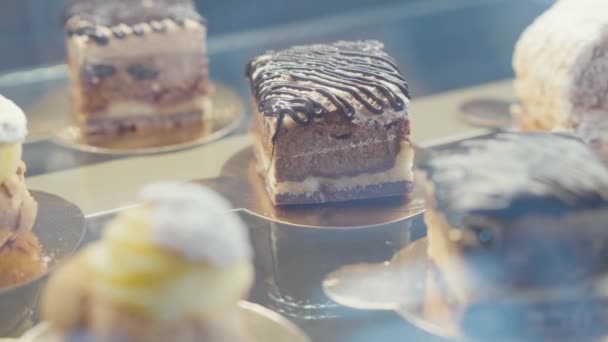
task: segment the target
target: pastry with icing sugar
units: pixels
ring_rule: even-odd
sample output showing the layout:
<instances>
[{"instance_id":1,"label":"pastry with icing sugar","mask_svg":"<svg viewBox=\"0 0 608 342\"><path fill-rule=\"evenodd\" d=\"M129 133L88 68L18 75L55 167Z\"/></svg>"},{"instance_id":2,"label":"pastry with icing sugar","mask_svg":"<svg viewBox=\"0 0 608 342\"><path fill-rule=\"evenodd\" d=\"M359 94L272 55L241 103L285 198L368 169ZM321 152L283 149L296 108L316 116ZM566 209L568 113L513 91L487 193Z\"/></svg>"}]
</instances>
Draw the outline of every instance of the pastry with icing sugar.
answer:
<instances>
[{"instance_id":1,"label":"pastry with icing sugar","mask_svg":"<svg viewBox=\"0 0 608 342\"><path fill-rule=\"evenodd\" d=\"M46 271L46 264L42 256L40 243L32 231L38 211L38 205L27 189L24 176L26 168L22 160L22 146L27 134L27 123L26 116L20 108L10 100L0 95L0 288L14 286L28 281L38 276Z\"/></svg>"},{"instance_id":2,"label":"pastry with icing sugar","mask_svg":"<svg viewBox=\"0 0 608 342\"><path fill-rule=\"evenodd\" d=\"M548 131L559 130L573 131L597 150L604 159L608 159L608 18L605 14L608 9L608 2L601 0L559 0L528 27L522 35L516 46L513 61L516 78L515 85L516 94L521 104L513 107L513 116L523 131L544 130Z\"/></svg>"},{"instance_id":3,"label":"pastry with icing sugar","mask_svg":"<svg viewBox=\"0 0 608 342\"><path fill-rule=\"evenodd\" d=\"M90 337L94 341L196 341L213 342L232 341L239 342L248 341L238 311L238 302L247 296L253 280L252 252L246 227L225 199L210 190L194 184L160 183L146 186L139 195L144 205L123 212L107 226L101 240L88 247L60 269L51 279L43 295L41 316L50 323L59 341L68 341L69 337L80 332Z\"/></svg>"},{"instance_id":4,"label":"pastry with icing sugar","mask_svg":"<svg viewBox=\"0 0 608 342\"><path fill-rule=\"evenodd\" d=\"M408 86L394 60L385 51L382 43L375 41L342 42L326 45L297 46L281 51L271 51L254 59L249 65L247 71L253 95L254 123L251 132L259 170L263 177L270 197L275 205L311 204L407 195L413 188L413 176L411 170L414 152L410 142L409 93Z\"/></svg>"},{"instance_id":5,"label":"pastry with icing sugar","mask_svg":"<svg viewBox=\"0 0 608 342\"><path fill-rule=\"evenodd\" d=\"M109 136L128 133L197 125L209 125L208 116L211 110L210 95L212 87L208 78L208 65L206 41L207 30L205 21L196 10L192 0L70 0L64 14L64 26L67 36L68 63L71 82L72 114L87 136Z\"/></svg>"},{"instance_id":6,"label":"pastry with icing sugar","mask_svg":"<svg viewBox=\"0 0 608 342\"><path fill-rule=\"evenodd\" d=\"M608 235L605 228L608 221L608 172L598 157L577 137L569 133L534 132L530 133L500 133L494 136L469 140L432 153L429 159L420 163L417 178L425 194L427 205L425 220L428 230L429 281L433 290L428 291L429 311L435 314L460 319L461 314L476 303L565 287L584 287L592 280L605 275L608 252Z\"/></svg>"}]
</instances>

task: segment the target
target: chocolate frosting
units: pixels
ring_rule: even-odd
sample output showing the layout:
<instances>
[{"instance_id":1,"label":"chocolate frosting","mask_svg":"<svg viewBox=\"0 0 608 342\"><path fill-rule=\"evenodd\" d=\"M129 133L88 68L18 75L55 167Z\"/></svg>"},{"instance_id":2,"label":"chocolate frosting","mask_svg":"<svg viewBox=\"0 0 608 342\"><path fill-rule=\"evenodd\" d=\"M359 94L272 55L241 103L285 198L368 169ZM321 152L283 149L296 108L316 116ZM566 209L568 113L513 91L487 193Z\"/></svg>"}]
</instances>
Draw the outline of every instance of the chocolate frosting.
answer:
<instances>
[{"instance_id":1,"label":"chocolate frosting","mask_svg":"<svg viewBox=\"0 0 608 342\"><path fill-rule=\"evenodd\" d=\"M191 0L70 0L64 11L63 18L67 33L88 34L85 28L93 29L98 26L109 27L114 27L121 24L132 26L142 23L148 23L160 21L166 19L170 19L179 24L183 23L186 19L204 22L204 20L197 11L194 4ZM90 24L86 27L79 25L76 27L67 27L68 22L72 17L77 17ZM158 24L155 24L159 31L163 29ZM117 36L122 35L119 31Z\"/></svg>"},{"instance_id":2,"label":"chocolate frosting","mask_svg":"<svg viewBox=\"0 0 608 342\"><path fill-rule=\"evenodd\" d=\"M437 207L446 217L452 226L464 228L474 228L478 221L472 218L488 219L494 222L507 223L527 215L561 216L577 210L608 209L608 170L584 143L571 135L551 133L500 133L492 136L465 141L431 153L429 157L417 166L426 173L428 178L435 186L435 198Z\"/></svg>"},{"instance_id":3,"label":"chocolate frosting","mask_svg":"<svg viewBox=\"0 0 608 342\"><path fill-rule=\"evenodd\" d=\"M379 116L391 109L397 112L406 111L408 102L410 96L407 83L402 76L394 60L385 52L381 43L376 41L361 41L359 42L339 42L329 45L296 46L279 52L271 51L249 63L246 74L250 79L252 89L261 113L267 117L277 117L277 134L286 115L299 124L306 125L333 112L337 112L353 121L362 109Z\"/></svg>"}]
</instances>

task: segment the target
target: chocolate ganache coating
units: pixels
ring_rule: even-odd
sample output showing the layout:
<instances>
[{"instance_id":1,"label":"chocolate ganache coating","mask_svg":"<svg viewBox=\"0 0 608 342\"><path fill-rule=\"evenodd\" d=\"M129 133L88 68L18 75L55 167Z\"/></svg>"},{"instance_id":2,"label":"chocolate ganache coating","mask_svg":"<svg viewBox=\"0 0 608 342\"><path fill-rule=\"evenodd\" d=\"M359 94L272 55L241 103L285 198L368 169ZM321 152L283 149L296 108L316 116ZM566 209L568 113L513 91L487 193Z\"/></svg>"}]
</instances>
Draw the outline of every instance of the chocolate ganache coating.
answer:
<instances>
[{"instance_id":1,"label":"chocolate ganache coating","mask_svg":"<svg viewBox=\"0 0 608 342\"><path fill-rule=\"evenodd\" d=\"M504 222L504 226L516 219L531 215L558 217L579 210L608 209L608 170L584 143L571 135L551 133L500 133L495 135L464 141L432 153L417 166L425 172L430 182L434 184L435 190L434 196L438 210L444 214L453 227L470 228L474 221L471 217L486 218L496 222Z\"/></svg>"},{"instance_id":2,"label":"chocolate ganache coating","mask_svg":"<svg viewBox=\"0 0 608 342\"><path fill-rule=\"evenodd\" d=\"M363 110L378 116L389 110L397 112L406 111L410 97L408 86L395 62L384 50L382 43L375 41L341 42L329 45L296 46L282 51L270 51L250 62L246 72L250 80L253 94L257 102L259 112L268 117L277 117L277 134L286 115L298 124L307 125L332 113L339 113L351 121Z\"/></svg>"},{"instance_id":3,"label":"chocolate ganache coating","mask_svg":"<svg viewBox=\"0 0 608 342\"><path fill-rule=\"evenodd\" d=\"M70 0L64 11L63 18L66 31L70 34L87 34L95 32L95 28L100 26L110 28L122 24L133 26L142 23L154 23L157 30L162 30L162 23L157 23L165 19L170 19L181 25L186 20L192 20L204 23L204 18L198 13L192 0ZM70 18L79 17L80 23L70 25ZM115 36L119 38L124 34L116 30Z\"/></svg>"}]
</instances>

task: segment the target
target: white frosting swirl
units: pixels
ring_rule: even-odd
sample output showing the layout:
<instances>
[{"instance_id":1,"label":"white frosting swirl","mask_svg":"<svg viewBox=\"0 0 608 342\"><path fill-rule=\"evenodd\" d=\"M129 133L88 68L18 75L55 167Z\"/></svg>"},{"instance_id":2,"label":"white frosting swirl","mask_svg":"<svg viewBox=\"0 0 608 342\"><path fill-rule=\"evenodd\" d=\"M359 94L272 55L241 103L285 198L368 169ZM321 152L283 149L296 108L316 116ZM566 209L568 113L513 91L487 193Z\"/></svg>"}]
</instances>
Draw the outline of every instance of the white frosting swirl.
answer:
<instances>
[{"instance_id":1,"label":"white frosting swirl","mask_svg":"<svg viewBox=\"0 0 608 342\"><path fill-rule=\"evenodd\" d=\"M27 134L27 119L20 107L10 100L0 95L0 143L9 143L9 144L21 142L24 140Z\"/></svg>"},{"instance_id":2,"label":"white frosting swirl","mask_svg":"<svg viewBox=\"0 0 608 342\"><path fill-rule=\"evenodd\" d=\"M250 261L252 257L252 252L247 228L238 215L231 211L232 207L228 201L210 189L195 184L165 183L157 183L144 187L139 198L151 205L151 230L153 242L157 245L168 250L178 253L188 260L194 262L200 262L205 261L221 267L228 266L245 261Z\"/></svg>"}]
</instances>

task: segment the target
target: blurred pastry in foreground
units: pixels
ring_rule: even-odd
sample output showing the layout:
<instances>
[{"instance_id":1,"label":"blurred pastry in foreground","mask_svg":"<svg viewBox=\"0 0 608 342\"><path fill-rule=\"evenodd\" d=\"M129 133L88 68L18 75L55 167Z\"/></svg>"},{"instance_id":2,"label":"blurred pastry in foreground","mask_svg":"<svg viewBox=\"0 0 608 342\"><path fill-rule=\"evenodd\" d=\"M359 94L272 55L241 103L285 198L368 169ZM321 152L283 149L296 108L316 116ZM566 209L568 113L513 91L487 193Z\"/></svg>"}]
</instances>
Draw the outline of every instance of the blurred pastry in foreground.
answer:
<instances>
[{"instance_id":1,"label":"blurred pastry in foreground","mask_svg":"<svg viewBox=\"0 0 608 342\"><path fill-rule=\"evenodd\" d=\"M376 41L340 42L329 45L296 46L282 51L271 51L250 61L247 72L253 93L254 123L251 131L259 170L265 178L267 191L275 205L283 205L334 202L381 197L403 196L412 190L413 176L411 170L414 154L410 141L409 96L408 87L395 62L384 50L383 44Z\"/></svg>"},{"instance_id":2,"label":"blurred pastry in foreground","mask_svg":"<svg viewBox=\"0 0 608 342\"><path fill-rule=\"evenodd\" d=\"M458 318L462 311L479 302L543 290L581 286L598 277L605 276L608 269L608 233L605 226L608 221L608 170L581 140L571 135L547 133L504 134L487 138L472 139L433 153L429 159L421 163L417 178L425 193L427 204L425 219L428 231L430 270L429 276L435 290L428 293L429 310L432 314Z\"/></svg>"},{"instance_id":3,"label":"blurred pastry in foreground","mask_svg":"<svg viewBox=\"0 0 608 342\"><path fill-rule=\"evenodd\" d=\"M71 0L66 8L64 16L64 27L68 36L67 40L68 62L71 81L71 95L73 115L86 134L120 134L152 129L208 124L204 118L210 114L211 105L209 97L212 88L208 76L208 65L206 41L207 28L205 20L200 16L191 0Z\"/></svg>"},{"instance_id":4,"label":"blurred pastry in foreground","mask_svg":"<svg viewBox=\"0 0 608 342\"><path fill-rule=\"evenodd\" d=\"M22 160L22 144L27 134L27 121L24 113L16 104L0 95L0 288L16 285L27 281L43 273L46 269L46 265L41 255L41 247L35 235L31 232L37 216L38 206L36 202L30 194L25 183L25 165Z\"/></svg>"},{"instance_id":5,"label":"blurred pastry in foreground","mask_svg":"<svg viewBox=\"0 0 608 342\"><path fill-rule=\"evenodd\" d=\"M85 333L94 341L185 341L199 342L248 341L238 311L238 302L247 296L253 280L252 253L246 228L236 213L228 212L231 208L227 201L212 191L194 184L161 183L147 186L141 191L140 198L146 204L122 213L106 227L102 240L91 245L66 264L51 278L42 298L42 318L50 322L54 331L66 341L74 334Z\"/></svg>"},{"instance_id":6,"label":"blurred pastry in foreground","mask_svg":"<svg viewBox=\"0 0 608 342\"><path fill-rule=\"evenodd\" d=\"M608 18L605 14L608 9L608 2L601 0L560 0L531 24L522 35L516 46L513 61L515 73L515 90L521 104L513 107L513 116L523 131L544 130L572 130L587 142L598 148L599 152L608 148L608 84L606 80L608 76Z\"/></svg>"}]
</instances>

